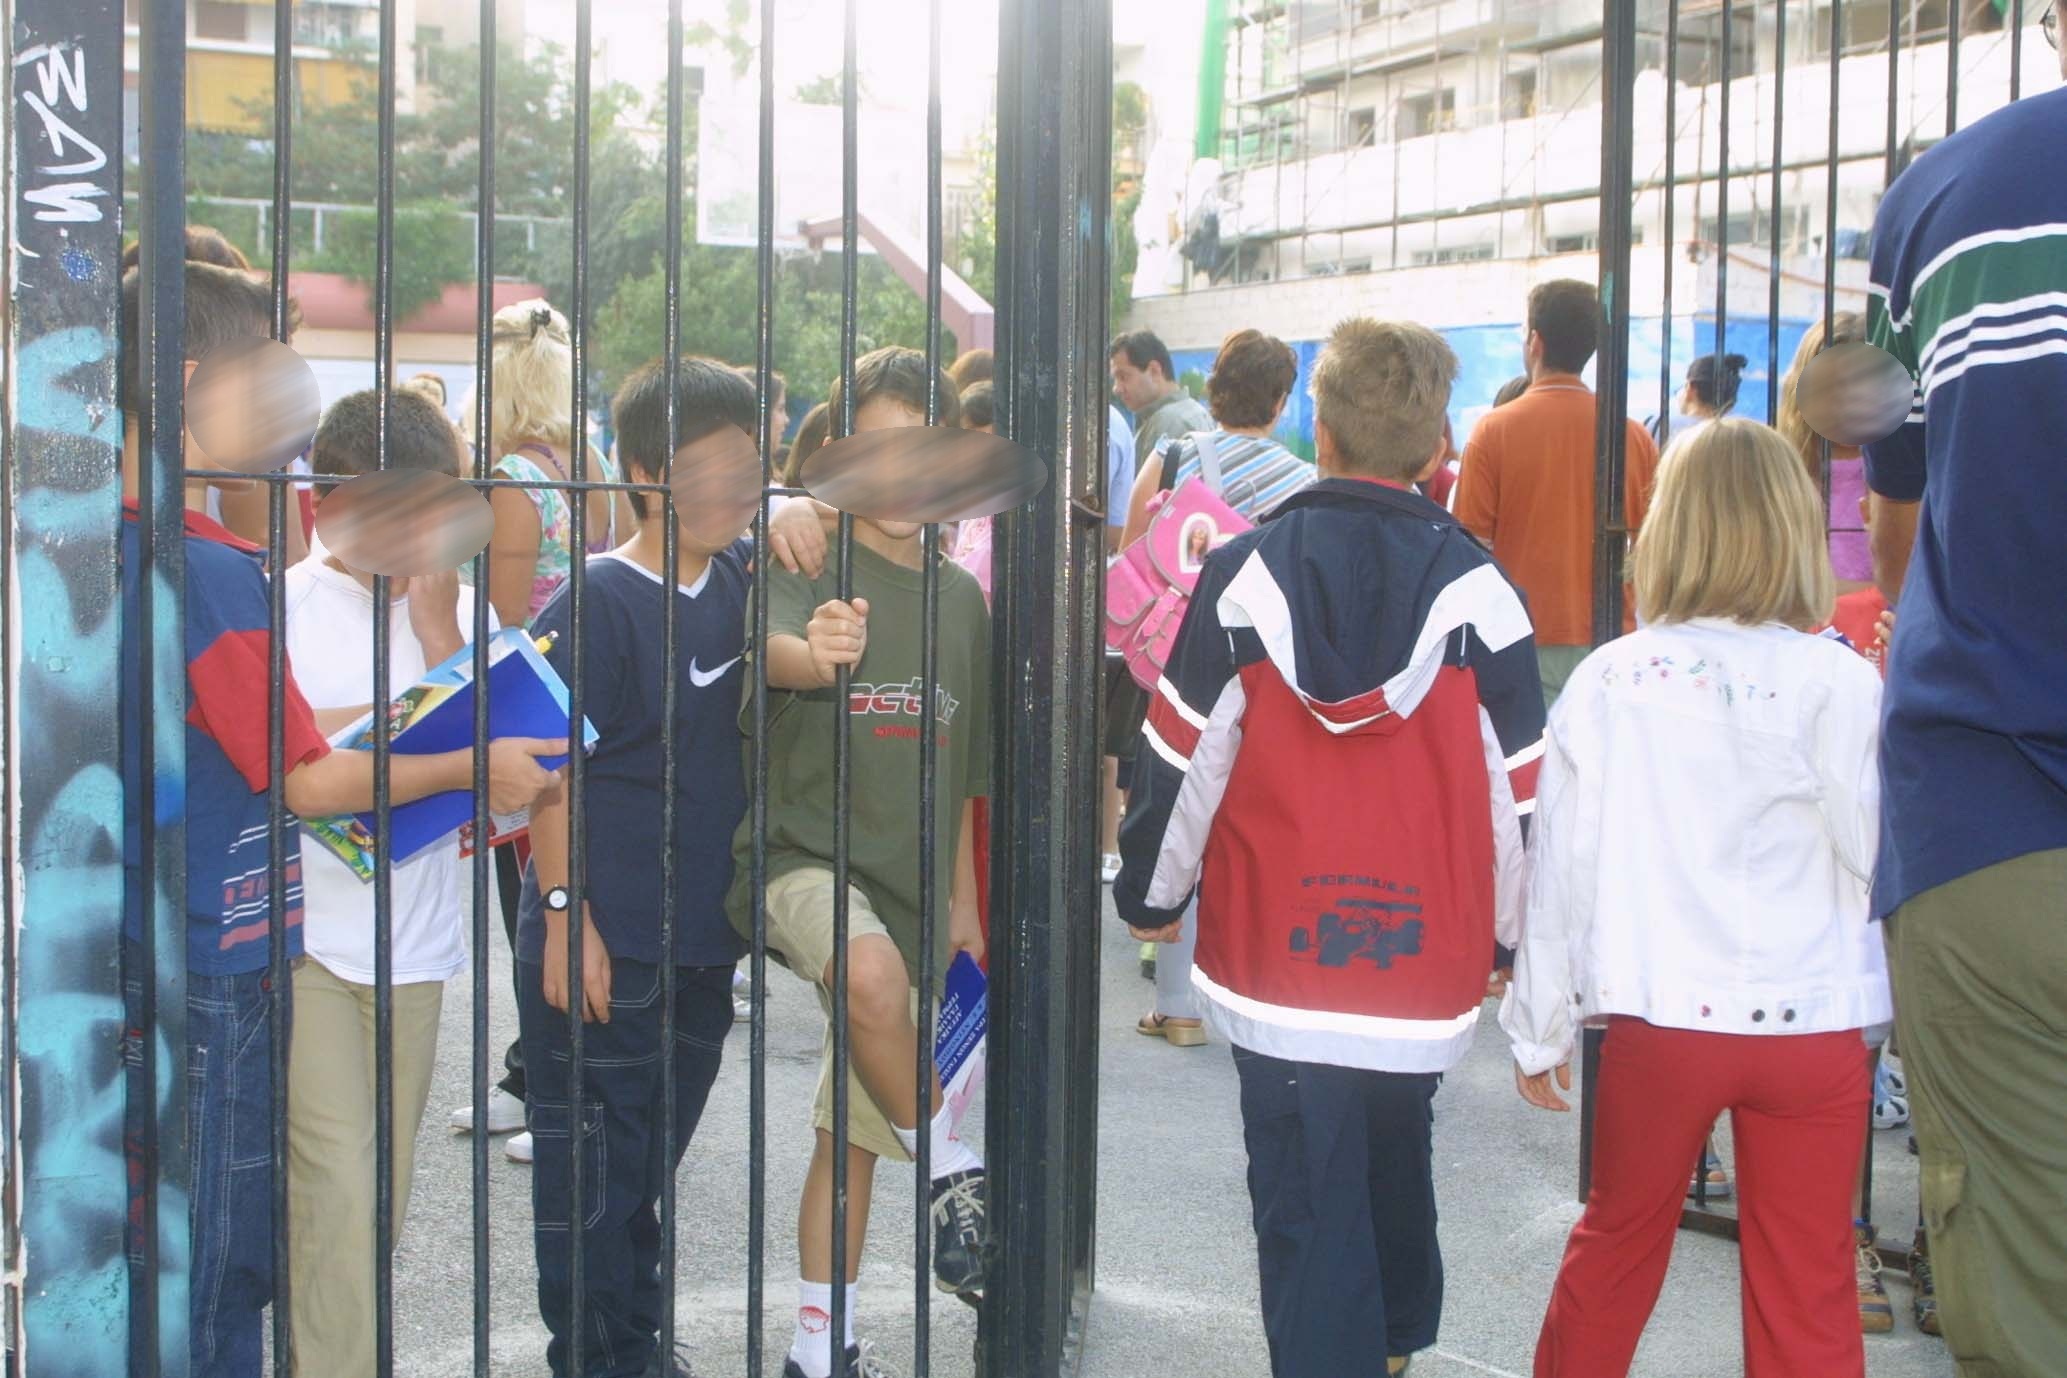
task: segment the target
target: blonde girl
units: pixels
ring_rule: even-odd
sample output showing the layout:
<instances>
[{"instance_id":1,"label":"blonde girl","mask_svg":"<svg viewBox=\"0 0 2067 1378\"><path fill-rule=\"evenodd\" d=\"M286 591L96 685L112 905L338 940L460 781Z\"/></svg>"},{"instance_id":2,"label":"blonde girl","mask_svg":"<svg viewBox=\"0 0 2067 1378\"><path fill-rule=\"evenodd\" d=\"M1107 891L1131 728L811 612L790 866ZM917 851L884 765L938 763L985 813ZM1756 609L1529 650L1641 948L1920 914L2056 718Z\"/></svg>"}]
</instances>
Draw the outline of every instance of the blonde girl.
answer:
<instances>
[{"instance_id":1,"label":"blonde girl","mask_svg":"<svg viewBox=\"0 0 2067 1378\"><path fill-rule=\"evenodd\" d=\"M493 477L537 484L564 482L576 477L572 406L574 381L568 319L542 299L532 299L503 308L494 317L492 335L491 433L486 442ZM573 509L566 489L540 488L495 488L489 496L496 523L490 550L489 598L504 626L524 626L545 604L567 576L573 556ZM617 531L636 530L636 521L622 495L594 491L586 494L586 545L589 553L613 548ZM607 458L589 446L586 477L593 481L615 480L616 471ZM477 413L471 395L463 408L464 423L472 430Z\"/></svg>"},{"instance_id":2,"label":"blonde girl","mask_svg":"<svg viewBox=\"0 0 2067 1378\"><path fill-rule=\"evenodd\" d=\"M1879 676L1840 642L1812 634L1834 603L1820 497L1796 451L1766 426L1725 417L1669 448L1633 561L1640 629L1591 653L1551 711L1531 847L1530 897L1512 986L1500 1014L1514 1047L1518 1088L1531 1105L1561 1111L1579 1025L1604 1021L1592 1192L1566 1252L1536 1352L1536 1378L1612 1378L1626 1372L1667 1270L1687 1172L1718 1114L1732 1114L1741 1207L1745 1374L1862 1378L1864 1366L1853 1274L1852 1197L1872 1089L1867 1031L1893 1014L1879 930L1871 923L1866 889L1877 849Z\"/></svg>"}]
</instances>

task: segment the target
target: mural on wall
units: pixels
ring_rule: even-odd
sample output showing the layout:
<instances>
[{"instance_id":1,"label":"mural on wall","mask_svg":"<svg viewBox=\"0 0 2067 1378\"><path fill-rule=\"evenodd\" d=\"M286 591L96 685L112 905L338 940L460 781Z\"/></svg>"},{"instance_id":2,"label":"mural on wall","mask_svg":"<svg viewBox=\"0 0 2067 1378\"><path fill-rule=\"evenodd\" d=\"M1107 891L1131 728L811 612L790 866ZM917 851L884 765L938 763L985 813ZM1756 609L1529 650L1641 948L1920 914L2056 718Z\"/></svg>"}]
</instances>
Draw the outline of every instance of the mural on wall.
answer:
<instances>
[{"instance_id":1,"label":"mural on wall","mask_svg":"<svg viewBox=\"0 0 2067 1378\"><path fill-rule=\"evenodd\" d=\"M16 367L8 402L14 665L10 665L17 874L8 1064L18 1108L5 1149L17 1219L9 1233L13 1370L47 1378L100 1378L125 1371L129 1330L124 1045L120 928L124 888L117 540L120 522L122 417L116 406L124 19L119 0L17 0L13 7L11 340ZM185 1192L161 1195L162 1341L185 1354ZM177 849L183 742L177 713L136 716L170 723L156 744L164 838ZM177 601L158 589L157 658L165 691L182 694ZM180 1004L160 1031L160 1088L183 1089L178 1065L161 1040L179 1035ZM185 1174L176 1134L165 1167L175 1181Z\"/></svg>"}]
</instances>

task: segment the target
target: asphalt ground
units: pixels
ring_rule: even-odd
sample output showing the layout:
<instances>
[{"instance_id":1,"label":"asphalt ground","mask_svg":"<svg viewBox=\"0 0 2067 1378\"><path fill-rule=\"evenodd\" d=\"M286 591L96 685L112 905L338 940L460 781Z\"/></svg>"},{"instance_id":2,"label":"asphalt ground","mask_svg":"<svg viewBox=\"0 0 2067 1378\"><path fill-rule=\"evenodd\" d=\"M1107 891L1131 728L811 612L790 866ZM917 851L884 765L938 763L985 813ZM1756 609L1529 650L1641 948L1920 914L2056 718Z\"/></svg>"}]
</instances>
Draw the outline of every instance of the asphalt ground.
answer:
<instances>
[{"instance_id":1,"label":"asphalt ground","mask_svg":"<svg viewBox=\"0 0 2067 1378\"><path fill-rule=\"evenodd\" d=\"M1138 974L1138 951L1107 910L1103 934L1098 1282L1083 1359L1082 1378L1267 1378L1234 1072L1225 1044L1180 1050L1132 1031L1153 990ZM1537 1112L1520 1101L1489 1009L1477 1046L1436 1097L1436 1165L1448 1289L1439 1343L1415 1359L1413 1378L1525 1375L1567 1232L1576 1218L1577 1116ZM418 1147L416 1188L396 1263L396 1373L440 1378L473 1372L471 1141L448 1130L445 1115L470 1097L470 983L463 977L447 988L434 1093ZM749 1222L749 1038L740 1024L680 1178L677 1291L680 1338L701 1378L744 1376ZM809 1113L821 1038L820 1013L807 985L772 968L768 1006L765 1378L778 1376L794 1322L794 1209L810 1147ZM1737 1249L1729 1241L1684 1232L1633 1372L1640 1378L1722 1378L1741 1373ZM536 1315L527 1168L506 1162L496 1139L489 1167L491 1373L543 1375L545 1332ZM857 1304L860 1330L903 1375L913 1372L912 1175L909 1167L881 1171ZM1914 1330L1905 1278L1890 1273L1897 1330L1865 1341L1871 1378L1951 1378L1952 1366L1941 1343ZM1906 1241L1916 1213L1916 1165L1901 1131L1876 1132L1876 1209L1886 1237ZM932 1374L960 1378L971 1373L974 1313L937 1294L931 1304ZM499 938L491 956L491 1060L499 1076L501 1048L514 1031L506 953Z\"/></svg>"}]
</instances>

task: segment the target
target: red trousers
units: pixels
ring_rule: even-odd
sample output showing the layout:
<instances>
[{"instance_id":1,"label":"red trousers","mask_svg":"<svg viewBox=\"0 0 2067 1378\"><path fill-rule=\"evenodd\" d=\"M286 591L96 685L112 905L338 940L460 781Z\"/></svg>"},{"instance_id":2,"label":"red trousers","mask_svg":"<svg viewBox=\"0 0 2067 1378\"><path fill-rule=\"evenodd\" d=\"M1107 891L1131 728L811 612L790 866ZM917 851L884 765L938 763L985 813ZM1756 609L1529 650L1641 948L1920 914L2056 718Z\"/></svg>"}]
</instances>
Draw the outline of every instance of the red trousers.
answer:
<instances>
[{"instance_id":1,"label":"red trousers","mask_svg":"<svg viewBox=\"0 0 2067 1378\"><path fill-rule=\"evenodd\" d=\"M1731 1111L1740 1215L1743 1340L1746 1378L1864 1378L1864 1359L1855 1290L1852 1196L1867 1129L1871 1081L1869 1052L1858 1031L1790 1036L1747 1036L1669 1029L1618 1016L1604 1039L1598 1079L1593 1179L1586 1207L1570 1238L1540 1337L1534 1367L1535 1378L1613 1378L1626 1374L1665 1277L1691 1170L1720 1111ZM1683 1371L1718 1372L1703 1363Z\"/></svg>"}]
</instances>

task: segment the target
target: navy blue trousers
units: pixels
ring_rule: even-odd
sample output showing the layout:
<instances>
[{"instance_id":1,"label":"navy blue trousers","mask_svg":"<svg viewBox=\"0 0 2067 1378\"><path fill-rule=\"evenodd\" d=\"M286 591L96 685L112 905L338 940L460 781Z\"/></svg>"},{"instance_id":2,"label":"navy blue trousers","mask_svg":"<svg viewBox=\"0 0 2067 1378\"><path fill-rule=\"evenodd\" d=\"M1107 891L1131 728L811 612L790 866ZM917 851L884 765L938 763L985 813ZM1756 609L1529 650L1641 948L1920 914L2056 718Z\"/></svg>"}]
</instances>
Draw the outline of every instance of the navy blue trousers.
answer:
<instances>
[{"instance_id":1,"label":"navy blue trousers","mask_svg":"<svg viewBox=\"0 0 2067 1378\"><path fill-rule=\"evenodd\" d=\"M664 1002L660 966L616 958L612 963L610 1022L585 1028L580 1161L584 1214L584 1296L580 1324L575 1323L571 1271L570 1195L575 1167L568 1016L544 1002L540 964L518 962L519 1018L528 1083L527 1122L534 1136L533 1201L540 1312L551 1334L546 1358L554 1376L571 1371L571 1345L579 1334L589 1378L627 1378L645 1373L654 1358L662 1311L661 1266L665 1243L657 1210L665 1182L678 1165L702 1114L732 1022L732 966L676 968L674 1054L675 1119L672 1158L665 1156L662 1114L661 1017Z\"/></svg>"},{"instance_id":2,"label":"navy blue trousers","mask_svg":"<svg viewBox=\"0 0 2067 1378\"><path fill-rule=\"evenodd\" d=\"M1274 1378L1371 1378L1385 1374L1387 1357L1408 1355L1435 1343L1443 1289L1431 1160L1432 1100L1440 1075L1385 1073L1279 1059L1237 1047L1234 1051L1249 1162L1248 1177L1257 1242L1263 1316Z\"/></svg>"}]
</instances>

